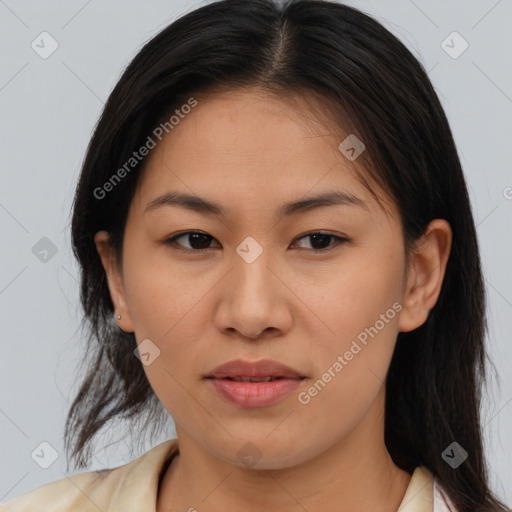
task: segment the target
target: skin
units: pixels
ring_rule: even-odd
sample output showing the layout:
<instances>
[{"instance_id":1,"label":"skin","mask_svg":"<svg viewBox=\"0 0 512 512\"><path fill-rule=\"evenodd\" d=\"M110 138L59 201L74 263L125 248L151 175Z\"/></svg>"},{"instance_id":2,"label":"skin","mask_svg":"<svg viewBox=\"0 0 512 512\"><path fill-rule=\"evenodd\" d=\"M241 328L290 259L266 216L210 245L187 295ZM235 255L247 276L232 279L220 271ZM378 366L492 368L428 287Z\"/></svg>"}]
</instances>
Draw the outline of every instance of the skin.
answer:
<instances>
[{"instance_id":1,"label":"skin","mask_svg":"<svg viewBox=\"0 0 512 512\"><path fill-rule=\"evenodd\" d=\"M452 242L451 228L445 220L433 219L416 248L408 270L405 266L403 235L396 207L380 189L387 211L383 211L353 172L353 166L337 148L343 138L296 98L293 102L248 89L202 96L194 109L153 149L127 216L122 265L113 258L106 231L97 232L95 242L104 267L120 328L135 335L138 343L148 338L160 349L160 356L144 368L153 390L175 421L180 451L166 471L158 495L157 510L220 510L338 511L368 510L389 512L397 510L412 476L394 465L384 443L385 378L398 334L422 326L439 295ZM221 363L238 358L254 361L268 357L288 365L309 378L278 404L266 408L242 409L223 400L203 377ZM297 400L298 392L307 390L349 348L360 332L373 325L397 300L403 307L306 406ZM276 221L275 210L283 203L333 189L347 190L366 202L368 209L347 205L321 207ZM220 204L230 212L223 218L168 205L144 214L147 203L168 190L191 193ZM174 246L163 243L169 237L195 229L211 236L208 252L194 251L187 236L178 239ZM247 263L235 250L247 236L253 237L264 251L253 263ZM252 468L245 466L236 453L250 441L262 456ZM320 231L347 238L351 241L337 244L335 237L320 246L304 235ZM331 245L316 255L312 249Z\"/></svg>"}]
</instances>

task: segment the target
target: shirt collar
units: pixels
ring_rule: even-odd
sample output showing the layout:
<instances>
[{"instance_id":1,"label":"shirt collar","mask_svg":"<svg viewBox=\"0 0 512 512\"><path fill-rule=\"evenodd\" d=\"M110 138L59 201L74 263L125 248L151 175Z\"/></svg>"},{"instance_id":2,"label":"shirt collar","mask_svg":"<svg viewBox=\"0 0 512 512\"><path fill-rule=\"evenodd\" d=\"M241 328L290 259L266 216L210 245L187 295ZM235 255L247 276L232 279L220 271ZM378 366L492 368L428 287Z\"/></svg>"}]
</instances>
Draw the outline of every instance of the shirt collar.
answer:
<instances>
[{"instance_id":1,"label":"shirt collar","mask_svg":"<svg viewBox=\"0 0 512 512\"><path fill-rule=\"evenodd\" d=\"M404 496L397 511L398 512L433 512L433 477L429 470L422 466L417 466L414 471Z\"/></svg>"}]
</instances>

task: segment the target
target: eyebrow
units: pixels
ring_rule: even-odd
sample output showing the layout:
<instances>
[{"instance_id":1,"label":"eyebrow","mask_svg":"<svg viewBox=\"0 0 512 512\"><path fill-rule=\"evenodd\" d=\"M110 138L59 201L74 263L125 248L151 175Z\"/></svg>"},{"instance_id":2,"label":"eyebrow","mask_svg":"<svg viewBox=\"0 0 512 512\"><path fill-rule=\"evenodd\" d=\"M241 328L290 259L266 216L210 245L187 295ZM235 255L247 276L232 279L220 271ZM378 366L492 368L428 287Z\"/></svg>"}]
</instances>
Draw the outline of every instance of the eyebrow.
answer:
<instances>
[{"instance_id":1,"label":"eyebrow","mask_svg":"<svg viewBox=\"0 0 512 512\"><path fill-rule=\"evenodd\" d=\"M362 200L356 196L346 191L338 190L333 190L304 198L284 204L278 208L275 214L277 218L287 217L295 214L323 207L345 205L359 207L369 211L368 205ZM175 206L180 207L201 213L219 216L227 216L228 212L221 206L207 199L194 195L174 191L170 191L157 197L149 202L145 208L144 213L150 212L165 206Z\"/></svg>"}]
</instances>

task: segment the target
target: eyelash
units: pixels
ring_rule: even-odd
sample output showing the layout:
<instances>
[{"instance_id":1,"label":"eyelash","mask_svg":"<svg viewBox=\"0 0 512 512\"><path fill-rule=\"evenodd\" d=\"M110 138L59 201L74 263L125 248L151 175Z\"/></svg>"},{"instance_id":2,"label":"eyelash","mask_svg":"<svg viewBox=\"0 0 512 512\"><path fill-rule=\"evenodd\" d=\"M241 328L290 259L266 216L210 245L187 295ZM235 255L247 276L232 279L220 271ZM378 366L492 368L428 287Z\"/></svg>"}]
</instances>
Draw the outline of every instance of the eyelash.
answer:
<instances>
[{"instance_id":1,"label":"eyelash","mask_svg":"<svg viewBox=\"0 0 512 512\"><path fill-rule=\"evenodd\" d=\"M336 239L335 243L330 245L324 249L311 249L311 251L316 254L328 252L343 243L350 242L350 239L338 236L328 232L310 232L299 237L294 240L299 240L316 235L321 235ZM186 232L180 233L170 238L166 239L163 243L167 245L178 245L178 249L187 252L207 252L212 248L200 249L191 249L180 246L177 244L176 240L182 237L192 234L199 234L214 240L214 238L207 234L199 231L188 231Z\"/></svg>"}]
</instances>

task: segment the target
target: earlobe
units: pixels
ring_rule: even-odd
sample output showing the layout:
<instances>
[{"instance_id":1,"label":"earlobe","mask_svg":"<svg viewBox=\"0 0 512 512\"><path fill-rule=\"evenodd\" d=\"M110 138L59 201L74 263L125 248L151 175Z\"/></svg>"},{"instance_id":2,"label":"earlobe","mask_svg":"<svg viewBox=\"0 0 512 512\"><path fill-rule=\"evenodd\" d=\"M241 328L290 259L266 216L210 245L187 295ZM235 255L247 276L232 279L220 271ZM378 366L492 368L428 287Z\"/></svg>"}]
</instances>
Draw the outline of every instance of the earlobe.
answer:
<instances>
[{"instance_id":1,"label":"earlobe","mask_svg":"<svg viewBox=\"0 0 512 512\"><path fill-rule=\"evenodd\" d=\"M97 250L100 256L101 260L106 276L111 298L115 308L114 316L116 315L115 321L122 330L126 332L134 332L131 317L128 308L126 300L122 276L110 244L108 231L100 231L95 234L94 240Z\"/></svg>"},{"instance_id":2,"label":"earlobe","mask_svg":"<svg viewBox=\"0 0 512 512\"><path fill-rule=\"evenodd\" d=\"M440 294L451 249L452 241L452 231L449 223L443 219L436 219L430 222L424 234L418 241L412 255L407 277L407 283L403 300L403 309L400 314L399 323L399 332L405 332L412 331L423 324L427 319L430 311L435 305Z\"/></svg>"}]
</instances>

